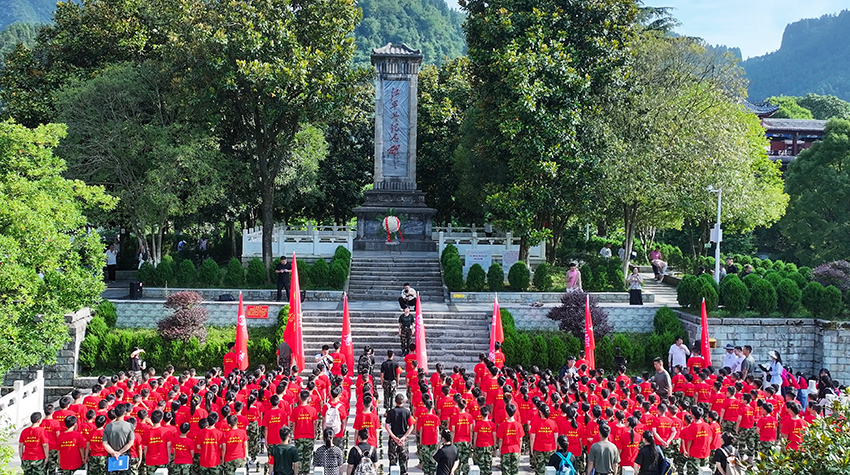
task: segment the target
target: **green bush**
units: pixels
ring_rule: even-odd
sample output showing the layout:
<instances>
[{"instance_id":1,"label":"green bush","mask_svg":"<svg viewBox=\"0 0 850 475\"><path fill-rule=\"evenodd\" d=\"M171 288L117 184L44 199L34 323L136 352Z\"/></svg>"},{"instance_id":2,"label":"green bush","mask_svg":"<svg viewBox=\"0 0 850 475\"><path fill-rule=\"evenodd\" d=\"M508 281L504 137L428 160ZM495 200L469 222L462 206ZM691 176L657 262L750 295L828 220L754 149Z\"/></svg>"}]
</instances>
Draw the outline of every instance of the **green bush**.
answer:
<instances>
[{"instance_id":1,"label":"green bush","mask_svg":"<svg viewBox=\"0 0 850 475\"><path fill-rule=\"evenodd\" d=\"M719 285L715 280L714 276L708 273L703 274L698 277L704 281L704 283L708 283L714 288L715 292L719 294Z\"/></svg>"},{"instance_id":2,"label":"green bush","mask_svg":"<svg viewBox=\"0 0 850 475\"><path fill-rule=\"evenodd\" d=\"M459 252L457 248L452 244L448 244L442 252L441 257L441 263L445 266L447 261L452 257L459 257Z\"/></svg>"},{"instance_id":3,"label":"green bush","mask_svg":"<svg viewBox=\"0 0 850 475\"><path fill-rule=\"evenodd\" d=\"M283 335L285 331L288 321L289 315L289 305L283 305L278 312L277 318L277 322L274 328L274 341L279 342L283 340Z\"/></svg>"},{"instance_id":4,"label":"green bush","mask_svg":"<svg viewBox=\"0 0 850 475\"><path fill-rule=\"evenodd\" d=\"M268 281L268 273L262 261L259 258L255 257L249 261L245 275L248 285L255 286L262 286Z\"/></svg>"},{"instance_id":5,"label":"green bush","mask_svg":"<svg viewBox=\"0 0 850 475\"><path fill-rule=\"evenodd\" d=\"M547 345L548 353L548 361L549 365L548 367L554 371L557 371L567 363L568 353L567 347L563 340L556 334L553 334L549 340Z\"/></svg>"},{"instance_id":6,"label":"green bush","mask_svg":"<svg viewBox=\"0 0 850 475\"><path fill-rule=\"evenodd\" d=\"M777 299L775 288L767 279L761 279L753 283L751 290L750 300L749 304L752 309L762 315L768 315L776 309Z\"/></svg>"},{"instance_id":7,"label":"green bush","mask_svg":"<svg viewBox=\"0 0 850 475\"><path fill-rule=\"evenodd\" d=\"M481 292L485 289L486 281L486 274L482 266L476 263L471 266L467 276L466 289L471 292Z\"/></svg>"},{"instance_id":8,"label":"green bush","mask_svg":"<svg viewBox=\"0 0 850 475\"><path fill-rule=\"evenodd\" d=\"M794 272L798 272L798 268L796 264L792 263L785 263L784 270L789 273Z\"/></svg>"},{"instance_id":9,"label":"green bush","mask_svg":"<svg viewBox=\"0 0 850 475\"><path fill-rule=\"evenodd\" d=\"M198 272L198 280L201 285L207 287L215 287L219 285L220 277L220 269L217 263L212 258L207 258L202 263Z\"/></svg>"},{"instance_id":10,"label":"green bush","mask_svg":"<svg viewBox=\"0 0 850 475\"><path fill-rule=\"evenodd\" d=\"M762 278L759 274L755 273L751 273L744 277L742 280L749 290L751 290L753 285L756 281L761 280Z\"/></svg>"},{"instance_id":11,"label":"green bush","mask_svg":"<svg viewBox=\"0 0 850 475\"><path fill-rule=\"evenodd\" d=\"M329 286L328 283L330 269L327 263L323 258L318 258L310 268L310 278L313 288L319 290L327 290Z\"/></svg>"},{"instance_id":12,"label":"green bush","mask_svg":"<svg viewBox=\"0 0 850 475\"><path fill-rule=\"evenodd\" d=\"M660 334L658 333L652 333L646 341L644 360L646 362L652 361L655 357L660 357L666 361L669 348L673 343L674 345L677 336L684 336L681 334L676 334L669 332Z\"/></svg>"},{"instance_id":13,"label":"green bush","mask_svg":"<svg viewBox=\"0 0 850 475\"><path fill-rule=\"evenodd\" d=\"M175 278L176 284L182 287L189 287L193 285L197 279L197 271L193 262L188 259L183 259L176 265L175 274Z\"/></svg>"},{"instance_id":14,"label":"green bush","mask_svg":"<svg viewBox=\"0 0 850 475\"><path fill-rule=\"evenodd\" d=\"M517 332L514 319L512 315L508 310L504 309L500 309L500 315L502 323L503 333L506 339L509 334L513 335L517 335Z\"/></svg>"},{"instance_id":15,"label":"green bush","mask_svg":"<svg viewBox=\"0 0 850 475\"><path fill-rule=\"evenodd\" d=\"M761 267L765 269L772 269L773 267L773 262L770 260L772 259L765 259L761 261Z\"/></svg>"},{"instance_id":16,"label":"green bush","mask_svg":"<svg viewBox=\"0 0 850 475\"><path fill-rule=\"evenodd\" d=\"M146 286L154 286L155 278L155 269L150 261L145 261L141 266L138 271L137 276L138 280Z\"/></svg>"},{"instance_id":17,"label":"green bush","mask_svg":"<svg viewBox=\"0 0 850 475\"><path fill-rule=\"evenodd\" d=\"M517 349L516 339L518 338L518 334L508 335L506 332L504 341L502 343L502 351L505 356L505 365L511 367L520 364Z\"/></svg>"},{"instance_id":18,"label":"green bush","mask_svg":"<svg viewBox=\"0 0 850 475\"><path fill-rule=\"evenodd\" d=\"M155 285L160 287L165 286L173 286L177 285L175 278L175 267L173 258L169 255L165 255L156 267L154 274Z\"/></svg>"},{"instance_id":19,"label":"green bush","mask_svg":"<svg viewBox=\"0 0 850 475\"><path fill-rule=\"evenodd\" d=\"M808 282L804 276L798 271L794 271L788 273L786 278L790 279L796 283L800 289L804 288ZM792 264L787 264L790 265Z\"/></svg>"},{"instance_id":20,"label":"green bush","mask_svg":"<svg viewBox=\"0 0 850 475\"><path fill-rule=\"evenodd\" d=\"M511 290L523 292L527 290L530 284L530 271L527 265L522 261L518 261L511 266L508 275L508 279Z\"/></svg>"},{"instance_id":21,"label":"green bush","mask_svg":"<svg viewBox=\"0 0 850 475\"><path fill-rule=\"evenodd\" d=\"M451 256L446 262L443 267L444 271L444 279L446 285L450 291L460 291L463 287L463 273L462 264L458 256Z\"/></svg>"},{"instance_id":22,"label":"green bush","mask_svg":"<svg viewBox=\"0 0 850 475\"><path fill-rule=\"evenodd\" d=\"M597 285L597 281L591 266L589 265L585 265L580 268L582 284L582 289L586 292L596 291L601 290Z\"/></svg>"},{"instance_id":23,"label":"green bush","mask_svg":"<svg viewBox=\"0 0 850 475\"><path fill-rule=\"evenodd\" d=\"M312 278L312 270L310 266L306 262L302 262L302 266L298 268L298 273L299 285L301 290L306 290L315 289L319 287L315 287Z\"/></svg>"},{"instance_id":24,"label":"green bush","mask_svg":"<svg viewBox=\"0 0 850 475\"><path fill-rule=\"evenodd\" d=\"M329 287L333 290L341 290L344 288L348 273L346 265L341 259L334 259L330 267L329 276Z\"/></svg>"},{"instance_id":25,"label":"green bush","mask_svg":"<svg viewBox=\"0 0 850 475\"><path fill-rule=\"evenodd\" d=\"M109 329L115 328L117 323L117 308L113 303L107 300L104 300L95 307L95 316L101 317Z\"/></svg>"},{"instance_id":26,"label":"green bush","mask_svg":"<svg viewBox=\"0 0 850 475\"><path fill-rule=\"evenodd\" d=\"M802 305L814 316L820 316L822 312L822 303L825 297L825 289L823 285L817 282L810 282L802 289L801 300Z\"/></svg>"},{"instance_id":27,"label":"green bush","mask_svg":"<svg viewBox=\"0 0 850 475\"><path fill-rule=\"evenodd\" d=\"M822 309L821 314L827 318L834 318L843 311L844 305L841 292L837 287L830 285L825 288L823 296L823 301L821 307Z\"/></svg>"},{"instance_id":28,"label":"green bush","mask_svg":"<svg viewBox=\"0 0 850 475\"><path fill-rule=\"evenodd\" d=\"M86 329L86 334L88 337L90 335L102 340L109 332L109 327L104 318L100 315L96 315L88 322Z\"/></svg>"},{"instance_id":29,"label":"green bush","mask_svg":"<svg viewBox=\"0 0 850 475\"><path fill-rule=\"evenodd\" d=\"M657 310L653 322L654 329L656 333L664 333L669 332L678 335L684 335L684 329L680 320L673 310L665 306Z\"/></svg>"},{"instance_id":30,"label":"green bush","mask_svg":"<svg viewBox=\"0 0 850 475\"><path fill-rule=\"evenodd\" d=\"M609 372L614 372L614 346L610 338L606 336L600 338L596 341L595 358L597 368L602 368Z\"/></svg>"},{"instance_id":31,"label":"green bush","mask_svg":"<svg viewBox=\"0 0 850 475\"><path fill-rule=\"evenodd\" d=\"M721 283L721 293L720 297L723 303L725 309L733 315L740 314L746 310L749 303L750 296L750 292L746 285L739 279L737 275L731 274L726 277Z\"/></svg>"},{"instance_id":32,"label":"green bush","mask_svg":"<svg viewBox=\"0 0 850 475\"><path fill-rule=\"evenodd\" d=\"M702 286L697 294L697 298L701 304L703 299L705 300L706 310L710 312L711 311L717 308L718 302L718 294L714 286L710 285L709 283L703 282Z\"/></svg>"},{"instance_id":33,"label":"green bush","mask_svg":"<svg viewBox=\"0 0 850 475\"><path fill-rule=\"evenodd\" d=\"M228 263L225 269L224 277L222 282L225 288L234 289L242 288L245 284L245 271L240 260L234 257Z\"/></svg>"},{"instance_id":34,"label":"green bush","mask_svg":"<svg viewBox=\"0 0 850 475\"><path fill-rule=\"evenodd\" d=\"M764 278L766 280L772 284L775 289L783 279L780 273L774 270L770 270L765 273Z\"/></svg>"},{"instance_id":35,"label":"green bush","mask_svg":"<svg viewBox=\"0 0 850 475\"><path fill-rule=\"evenodd\" d=\"M610 259L606 269L607 287L609 287L615 291L621 291L625 290L625 281L620 259L616 258Z\"/></svg>"},{"instance_id":36,"label":"green bush","mask_svg":"<svg viewBox=\"0 0 850 475\"><path fill-rule=\"evenodd\" d=\"M616 348L620 348L622 355L627 359L627 365L634 360L634 350L631 336L623 333L616 333L613 337L613 344L615 351L616 356ZM616 371L617 367L612 369Z\"/></svg>"},{"instance_id":37,"label":"green bush","mask_svg":"<svg viewBox=\"0 0 850 475\"><path fill-rule=\"evenodd\" d=\"M518 333L515 339L516 347L516 356L519 364L526 368L530 368L532 365L532 349L530 337L525 333Z\"/></svg>"},{"instance_id":38,"label":"green bush","mask_svg":"<svg viewBox=\"0 0 850 475\"><path fill-rule=\"evenodd\" d=\"M697 296L702 286L702 283L696 275L688 274L683 277L677 287L677 301L682 307L691 308L696 308L697 302Z\"/></svg>"},{"instance_id":39,"label":"green bush","mask_svg":"<svg viewBox=\"0 0 850 475\"><path fill-rule=\"evenodd\" d=\"M549 367L549 358L547 340L542 334L538 334L531 339L531 344L533 349L531 365L536 365L541 371Z\"/></svg>"},{"instance_id":40,"label":"green bush","mask_svg":"<svg viewBox=\"0 0 850 475\"><path fill-rule=\"evenodd\" d=\"M805 278L807 282L812 280L812 275L813 271L811 267L803 266L798 268L798 272Z\"/></svg>"},{"instance_id":41,"label":"green bush","mask_svg":"<svg viewBox=\"0 0 850 475\"><path fill-rule=\"evenodd\" d=\"M538 265L534 272L533 279L533 284L536 290L543 292L551 290L553 284L552 283L551 266L545 262Z\"/></svg>"},{"instance_id":42,"label":"green bush","mask_svg":"<svg viewBox=\"0 0 850 475\"><path fill-rule=\"evenodd\" d=\"M777 305L779 310L784 316L789 317L799 309L801 302L802 293L797 283L790 279L783 279L776 288L777 300Z\"/></svg>"},{"instance_id":43,"label":"green bush","mask_svg":"<svg viewBox=\"0 0 850 475\"><path fill-rule=\"evenodd\" d=\"M504 283L505 275L503 270L501 266L497 263L492 263L488 270L487 275L487 286L490 291L495 292L501 291L504 287Z\"/></svg>"},{"instance_id":44,"label":"green bush","mask_svg":"<svg viewBox=\"0 0 850 475\"><path fill-rule=\"evenodd\" d=\"M575 336L571 334L566 334L562 337L567 348L567 352L568 356L573 356L578 357L579 353L584 349L584 342Z\"/></svg>"},{"instance_id":45,"label":"green bush","mask_svg":"<svg viewBox=\"0 0 850 475\"><path fill-rule=\"evenodd\" d=\"M350 270L351 252L343 246L338 246L335 251L333 258L334 261L340 260L344 264L346 271Z\"/></svg>"}]
</instances>

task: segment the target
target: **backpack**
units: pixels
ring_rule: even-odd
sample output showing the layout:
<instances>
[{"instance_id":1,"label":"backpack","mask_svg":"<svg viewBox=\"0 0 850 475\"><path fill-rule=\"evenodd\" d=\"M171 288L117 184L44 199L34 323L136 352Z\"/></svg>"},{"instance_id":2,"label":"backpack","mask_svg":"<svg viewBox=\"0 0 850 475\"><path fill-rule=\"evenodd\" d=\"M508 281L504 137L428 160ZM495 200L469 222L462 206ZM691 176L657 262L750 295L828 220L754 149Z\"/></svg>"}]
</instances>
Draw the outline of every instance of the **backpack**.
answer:
<instances>
[{"instance_id":1,"label":"backpack","mask_svg":"<svg viewBox=\"0 0 850 475\"><path fill-rule=\"evenodd\" d=\"M376 472L374 466L370 457L371 448L365 452L362 452L358 446L354 444L354 448L360 454L361 458L352 475L376 475Z\"/></svg>"},{"instance_id":2,"label":"backpack","mask_svg":"<svg viewBox=\"0 0 850 475\"><path fill-rule=\"evenodd\" d=\"M719 450L726 456L727 464L725 472L726 475L746 475L746 470L744 466L743 466L738 458L738 452L733 447L733 451L727 452L722 446Z\"/></svg>"},{"instance_id":3,"label":"backpack","mask_svg":"<svg viewBox=\"0 0 850 475\"><path fill-rule=\"evenodd\" d=\"M357 368L358 374L367 373L371 373L371 366L370 355L364 354L359 357Z\"/></svg>"},{"instance_id":4,"label":"backpack","mask_svg":"<svg viewBox=\"0 0 850 475\"><path fill-rule=\"evenodd\" d=\"M335 405L329 405L324 418L323 429L331 428L334 430L334 434L338 434L342 427L341 419L341 415L339 409L340 404L338 403Z\"/></svg>"},{"instance_id":5,"label":"backpack","mask_svg":"<svg viewBox=\"0 0 850 475\"><path fill-rule=\"evenodd\" d=\"M559 452L554 452L559 456L561 460L555 475L578 475L577 471L573 465L569 457L565 457L564 455Z\"/></svg>"},{"instance_id":6,"label":"backpack","mask_svg":"<svg viewBox=\"0 0 850 475\"><path fill-rule=\"evenodd\" d=\"M660 458L660 468L659 475L672 475L675 473L673 465L671 460L663 455L663 451L659 448L658 450Z\"/></svg>"}]
</instances>

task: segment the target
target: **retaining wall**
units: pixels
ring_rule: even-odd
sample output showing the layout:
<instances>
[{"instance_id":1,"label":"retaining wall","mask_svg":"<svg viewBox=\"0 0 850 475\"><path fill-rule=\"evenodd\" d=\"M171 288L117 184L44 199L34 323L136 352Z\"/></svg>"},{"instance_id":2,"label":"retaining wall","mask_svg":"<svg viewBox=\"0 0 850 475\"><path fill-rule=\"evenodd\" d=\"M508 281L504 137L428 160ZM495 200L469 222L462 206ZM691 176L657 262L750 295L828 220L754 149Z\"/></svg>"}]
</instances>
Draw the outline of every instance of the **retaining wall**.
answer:
<instances>
[{"instance_id":1,"label":"retaining wall","mask_svg":"<svg viewBox=\"0 0 850 475\"><path fill-rule=\"evenodd\" d=\"M564 293L562 292L498 292L499 304L512 303L528 304L533 302L552 303L560 303ZM455 303L493 303L494 292L450 292L450 300ZM629 303L629 294L626 292L589 292L600 304L605 303ZM655 303L655 295L650 293L643 293L643 299L645 303Z\"/></svg>"},{"instance_id":2,"label":"retaining wall","mask_svg":"<svg viewBox=\"0 0 850 475\"><path fill-rule=\"evenodd\" d=\"M159 320L172 314L174 310L164 307L165 300L111 300L116 305L118 318L116 326L120 328L155 328ZM209 310L207 326L235 326L238 310L238 302L203 302L202 305ZM248 326L267 327L276 325L278 312L286 304L280 303L269 303L269 319L247 319Z\"/></svg>"},{"instance_id":3,"label":"retaining wall","mask_svg":"<svg viewBox=\"0 0 850 475\"><path fill-rule=\"evenodd\" d=\"M653 331L653 319L658 307L632 306L612 306L600 305L608 314L608 320L616 332L639 333L649 333ZM516 327L520 330L539 331L558 331L558 322L549 319L547 315L553 307L520 307L502 306L513 315Z\"/></svg>"}]
</instances>

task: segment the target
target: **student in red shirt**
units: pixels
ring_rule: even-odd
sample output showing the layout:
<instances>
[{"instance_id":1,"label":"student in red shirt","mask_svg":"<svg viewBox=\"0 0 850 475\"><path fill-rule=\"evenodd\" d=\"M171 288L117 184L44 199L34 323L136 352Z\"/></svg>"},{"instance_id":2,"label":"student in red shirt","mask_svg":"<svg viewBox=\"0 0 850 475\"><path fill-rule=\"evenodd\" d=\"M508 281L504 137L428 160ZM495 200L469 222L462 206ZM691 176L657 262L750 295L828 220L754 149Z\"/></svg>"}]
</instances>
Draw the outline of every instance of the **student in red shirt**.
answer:
<instances>
[{"instance_id":1,"label":"student in red shirt","mask_svg":"<svg viewBox=\"0 0 850 475\"><path fill-rule=\"evenodd\" d=\"M267 440L268 446L281 444L279 432L280 428L289 424L288 412L281 405L280 397L277 395L272 395L269 401L272 406L272 408L266 412L262 421L262 433Z\"/></svg>"},{"instance_id":2,"label":"student in red shirt","mask_svg":"<svg viewBox=\"0 0 850 475\"><path fill-rule=\"evenodd\" d=\"M439 438L440 419L433 411L433 403L429 398L423 402L425 411L416 421L416 429L419 433L420 451L417 455L422 462L423 472L427 475L433 475L436 471L436 463L433 458L438 448Z\"/></svg>"},{"instance_id":3,"label":"student in red shirt","mask_svg":"<svg viewBox=\"0 0 850 475\"><path fill-rule=\"evenodd\" d=\"M474 417L466 411L468 405L467 401L461 398L457 403L459 412L453 415L449 423L450 429L453 435L453 442L457 450L459 464L458 469L460 474L468 473L469 469L469 459L471 455L471 435L474 422Z\"/></svg>"},{"instance_id":4,"label":"student in red shirt","mask_svg":"<svg viewBox=\"0 0 850 475\"><path fill-rule=\"evenodd\" d=\"M291 420L291 424L293 427L293 436L295 440L295 446L298 451L300 458L300 467L304 467L308 469L312 466L312 459L315 436L318 430L318 412L311 404L310 392L307 390L302 390L299 395L301 404L292 411Z\"/></svg>"},{"instance_id":5,"label":"student in red shirt","mask_svg":"<svg viewBox=\"0 0 850 475\"><path fill-rule=\"evenodd\" d=\"M224 434L220 431L214 428L214 424L211 425L207 419L200 419L199 424L200 431L196 435L196 444L198 448L200 466L202 475L211 471L206 471L203 469L215 469L221 467L222 456L224 452L225 441Z\"/></svg>"},{"instance_id":6,"label":"student in red shirt","mask_svg":"<svg viewBox=\"0 0 850 475\"><path fill-rule=\"evenodd\" d=\"M513 404L506 406L507 420L498 426L497 438L501 456L502 473L506 475L517 475L519 472L519 461L522 439L524 435L524 431L520 422L515 420L516 407Z\"/></svg>"},{"instance_id":7,"label":"student in red shirt","mask_svg":"<svg viewBox=\"0 0 850 475\"><path fill-rule=\"evenodd\" d=\"M549 459L553 454L556 448L557 424L555 420L550 419L550 412L549 407L542 403L538 408L539 418L535 419L531 425L530 446L531 444L531 466L537 475L543 475Z\"/></svg>"},{"instance_id":8,"label":"student in red shirt","mask_svg":"<svg viewBox=\"0 0 850 475\"><path fill-rule=\"evenodd\" d=\"M801 406L795 401L787 403L786 408L790 415L790 419L786 419L781 426L781 433L783 438L787 440L786 448L790 450L798 450L803 439L803 434L805 431L807 424L799 415L801 411Z\"/></svg>"},{"instance_id":9,"label":"student in red shirt","mask_svg":"<svg viewBox=\"0 0 850 475\"><path fill-rule=\"evenodd\" d=\"M472 442L473 448L473 463L479 467L481 475L492 475L492 459L493 449L495 441L494 438L496 427L490 418L490 408L485 406L480 409L481 419L475 422L473 429L473 437Z\"/></svg>"},{"instance_id":10,"label":"student in red shirt","mask_svg":"<svg viewBox=\"0 0 850 475\"><path fill-rule=\"evenodd\" d=\"M59 453L59 467L62 475L73 475L73 473L81 468L86 461L87 455L87 442L83 436L77 430L77 416L69 415L64 418L65 431L57 437L57 441Z\"/></svg>"},{"instance_id":11,"label":"student in red shirt","mask_svg":"<svg viewBox=\"0 0 850 475\"><path fill-rule=\"evenodd\" d=\"M760 411L761 415L756 424L759 436L758 451L766 453L774 447L777 436L777 430L778 426L776 417L773 413L773 406L769 403L762 402L760 405Z\"/></svg>"},{"instance_id":12,"label":"student in red shirt","mask_svg":"<svg viewBox=\"0 0 850 475\"><path fill-rule=\"evenodd\" d=\"M188 474L193 462L193 453L195 449L195 442L191 440L188 436L190 430L190 426L187 422L180 425L180 436L176 437L172 440L171 447L173 454L173 463L177 473L183 475Z\"/></svg>"},{"instance_id":13,"label":"student in red shirt","mask_svg":"<svg viewBox=\"0 0 850 475\"><path fill-rule=\"evenodd\" d=\"M163 412L159 410L154 410L150 417L152 426L144 432L143 439L145 464L148 468L147 473L153 473L159 468L164 468L169 462L169 458L171 451L171 430L162 426Z\"/></svg>"},{"instance_id":14,"label":"student in red shirt","mask_svg":"<svg viewBox=\"0 0 850 475\"><path fill-rule=\"evenodd\" d=\"M104 427L107 422L107 417L100 415L95 417L94 423L95 427L88 436L89 455L87 463L89 473L107 473L107 462L108 454L103 444L103 439Z\"/></svg>"},{"instance_id":15,"label":"student in red shirt","mask_svg":"<svg viewBox=\"0 0 850 475\"><path fill-rule=\"evenodd\" d=\"M377 431L380 426L380 420L377 412L373 407L373 396L366 394L368 395L363 396L363 404L364 408L362 412L355 417L353 429L357 431L364 428L368 430L369 436L366 442L372 447L378 447Z\"/></svg>"},{"instance_id":16,"label":"student in red shirt","mask_svg":"<svg viewBox=\"0 0 850 475\"><path fill-rule=\"evenodd\" d=\"M46 473L51 474L55 473L58 468L59 460L59 455L57 441L58 434L66 428L60 425L58 421L53 418L54 407L51 403L44 406L44 418L41 424L48 438L49 452L46 468Z\"/></svg>"},{"instance_id":17,"label":"student in red shirt","mask_svg":"<svg viewBox=\"0 0 850 475\"><path fill-rule=\"evenodd\" d=\"M238 416L232 415L227 419L230 429L225 435L225 449L224 462L222 466L222 475L235 475L237 469L245 466L248 441L247 434L245 430L238 428Z\"/></svg>"},{"instance_id":18,"label":"student in red shirt","mask_svg":"<svg viewBox=\"0 0 850 475\"><path fill-rule=\"evenodd\" d=\"M39 412L35 412L30 416L31 426L23 430L19 438L19 455L22 461L22 469L26 475L43 473L49 454L48 436L45 429L41 425L42 417Z\"/></svg>"},{"instance_id":19,"label":"student in red shirt","mask_svg":"<svg viewBox=\"0 0 850 475\"><path fill-rule=\"evenodd\" d=\"M83 399L83 403L86 407L88 409L98 410L98 403L103 399L101 395L102 389L101 385L95 384L92 388L92 393L88 396Z\"/></svg>"},{"instance_id":20,"label":"student in red shirt","mask_svg":"<svg viewBox=\"0 0 850 475\"><path fill-rule=\"evenodd\" d=\"M227 345L228 351L223 358L223 373L226 378L233 370L237 368L238 362L237 356L235 350L234 351L235 343L230 341Z\"/></svg>"},{"instance_id":21,"label":"student in red shirt","mask_svg":"<svg viewBox=\"0 0 850 475\"><path fill-rule=\"evenodd\" d=\"M714 434L709 425L703 419L704 413L702 409L698 407L691 410L694 417L694 422L683 430L682 438L684 443L684 450L689 457L684 466L693 466L692 473L698 473L699 467L708 466Z\"/></svg>"}]
</instances>

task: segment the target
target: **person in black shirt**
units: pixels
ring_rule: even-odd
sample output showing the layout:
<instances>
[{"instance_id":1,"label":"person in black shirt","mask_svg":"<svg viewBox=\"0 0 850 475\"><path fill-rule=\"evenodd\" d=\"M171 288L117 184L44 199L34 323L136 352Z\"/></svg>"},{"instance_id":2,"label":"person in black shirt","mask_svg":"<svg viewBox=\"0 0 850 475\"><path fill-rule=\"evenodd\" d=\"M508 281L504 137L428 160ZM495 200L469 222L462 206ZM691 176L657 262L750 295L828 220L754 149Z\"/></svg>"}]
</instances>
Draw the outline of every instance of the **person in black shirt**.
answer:
<instances>
[{"instance_id":1,"label":"person in black shirt","mask_svg":"<svg viewBox=\"0 0 850 475\"><path fill-rule=\"evenodd\" d=\"M286 299L289 300L291 272L291 264L287 263L285 256L281 256L279 262L275 267L275 272L277 275L277 292L276 301L282 301L282 290L286 288Z\"/></svg>"},{"instance_id":2,"label":"person in black shirt","mask_svg":"<svg viewBox=\"0 0 850 475\"><path fill-rule=\"evenodd\" d=\"M384 392L384 406L385 410L390 411L397 384L398 373L400 368L399 364L394 359L394 354L393 350L387 350L387 360L381 364L381 382Z\"/></svg>"},{"instance_id":3,"label":"person in black shirt","mask_svg":"<svg viewBox=\"0 0 850 475\"><path fill-rule=\"evenodd\" d=\"M397 394L395 397L395 407L387 412L386 416L385 429L389 435L388 440L388 455L390 468L393 464L398 464L401 475L407 474L409 455L407 445L407 438L413 429L411 422L412 417L410 411L402 406L406 399L405 394Z\"/></svg>"},{"instance_id":4,"label":"person in black shirt","mask_svg":"<svg viewBox=\"0 0 850 475\"><path fill-rule=\"evenodd\" d=\"M357 444L350 449L347 460L348 468L348 475L352 475L364 456L370 458L373 464L377 464L378 458L377 449L370 446L367 442L369 435L369 430L366 428L361 428L357 434Z\"/></svg>"},{"instance_id":5,"label":"person in black shirt","mask_svg":"<svg viewBox=\"0 0 850 475\"><path fill-rule=\"evenodd\" d=\"M642 446L639 450L634 463L634 466L637 471L638 475L656 475L660 472L662 459L663 455L660 448L655 443L653 433L647 430L643 432L641 444Z\"/></svg>"},{"instance_id":6,"label":"person in black shirt","mask_svg":"<svg viewBox=\"0 0 850 475\"><path fill-rule=\"evenodd\" d=\"M576 459L569 450L569 443L567 437L564 435L559 435L557 440L558 446L558 450L551 455L547 465L555 468L556 472L560 469L562 465L575 467L576 463ZM567 473L571 473L568 470Z\"/></svg>"},{"instance_id":7,"label":"person in black shirt","mask_svg":"<svg viewBox=\"0 0 850 475\"><path fill-rule=\"evenodd\" d=\"M452 434L446 430L441 430L441 436L443 441L443 445L436 453L433 458L437 462L436 475L451 475L455 470L459 462L457 449L452 443Z\"/></svg>"},{"instance_id":8,"label":"person in black shirt","mask_svg":"<svg viewBox=\"0 0 850 475\"><path fill-rule=\"evenodd\" d=\"M413 334L414 315L410 314L410 307L404 307L403 312L399 317L398 321L399 325L399 333L402 355L406 356L409 352L411 341Z\"/></svg>"}]
</instances>

